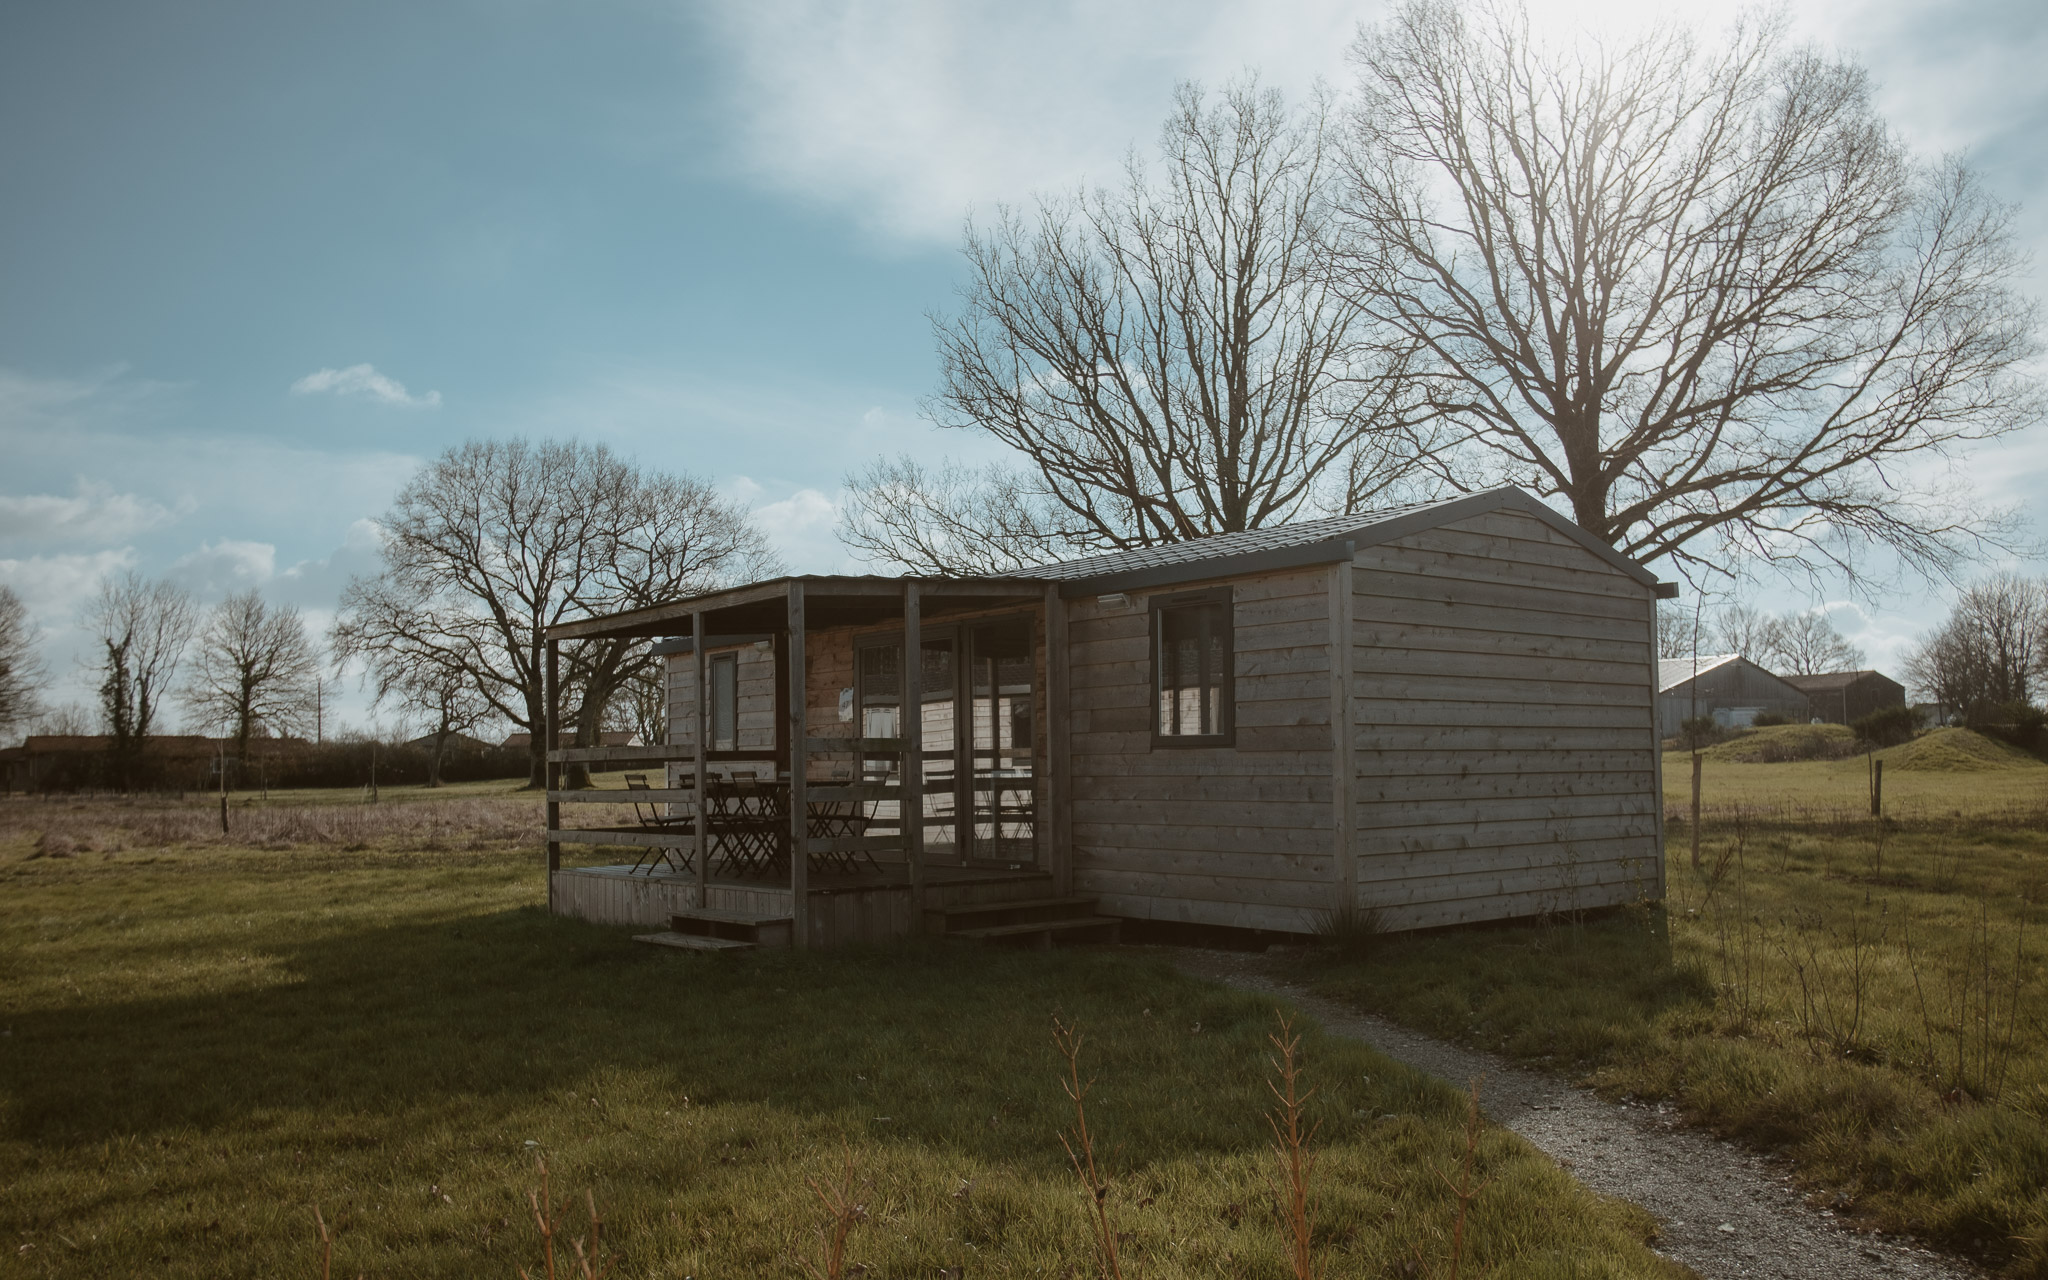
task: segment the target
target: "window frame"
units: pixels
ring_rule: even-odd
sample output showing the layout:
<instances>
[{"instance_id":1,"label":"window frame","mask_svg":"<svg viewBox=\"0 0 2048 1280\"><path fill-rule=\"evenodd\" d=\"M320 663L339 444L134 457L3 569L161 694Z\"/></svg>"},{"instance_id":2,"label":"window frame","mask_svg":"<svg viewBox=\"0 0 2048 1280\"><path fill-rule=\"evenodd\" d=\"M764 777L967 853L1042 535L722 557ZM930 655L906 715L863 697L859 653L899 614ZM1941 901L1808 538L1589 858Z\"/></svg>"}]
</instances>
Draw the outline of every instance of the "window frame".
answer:
<instances>
[{"instance_id":1,"label":"window frame","mask_svg":"<svg viewBox=\"0 0 2048 1280\"><path fill-rule=\"evenodd\" d=\"M1153 749L1235 748L1235 648L1234 589L1228 585L1202 590L1151 596L1148 601L1149 696L1147 710ZM1162 732L1160 711L1164 668L1164 614L1188 607L1221 605L1222 641L1218 731L1208 734L1169 734Z\"/></svg>"},{"instance_id":2,"label":"window frame","mask_svg":"<svg viewBox=\"0 0 2048 1280\"><path fill-rule=\"evenodd\" d=\"M707 752L730 752L739 750L740 729L739 718L739 651L707 654L705 689L707 705L705 709L705 731L708 742ZM730 740L719 738L720 697L718 671L722 665L731 671Z\"/></svg>"}]
</instances>

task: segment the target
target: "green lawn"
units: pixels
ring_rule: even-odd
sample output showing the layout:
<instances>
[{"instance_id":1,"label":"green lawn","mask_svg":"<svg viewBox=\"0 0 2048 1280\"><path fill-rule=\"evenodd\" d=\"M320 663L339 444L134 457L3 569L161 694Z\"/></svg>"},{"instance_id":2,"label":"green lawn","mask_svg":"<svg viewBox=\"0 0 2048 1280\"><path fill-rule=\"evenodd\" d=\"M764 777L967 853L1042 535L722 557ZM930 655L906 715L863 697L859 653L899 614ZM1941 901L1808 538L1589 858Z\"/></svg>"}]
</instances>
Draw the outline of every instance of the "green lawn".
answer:
<instances>
[{"instance_id":1,"label":"green lawn","mask_svg":"<svg viewBox=\"0 0 2048 1280\"><path fill-rule=\"evenodd\" d=\"M1702 868L1689 867L1687 830L1671 826L1669 902L1590 919L1478 928L1388 939L1367 959L1309 962L1309 978L1322 991L1430 1031L1590 1081L1610 1093L1676 1099L1697 1122L1795 1158L1802 1178L1825 1202L1851 1207L1870 1224L1915 1232L2023 1275L2048 1275L2048 979L2041 961L2048 939L2048 835L2039 792L2015 788L2013 774L2038 789L2048 769L1886 776L1888 823L1853 814L1864 783L1861 758L1837 764L1707 765Z\"/></svg>"},{"instance_id":2,"label":"green lawn","mask_svg":"<svg viewBox=\"0 0 2048 1280\"><path fill-rule=\"evenodd\" d=\"M1191 980L1141 954L1114 951L1023 954L939 945L817 955L684 956L545 915L526 801L496 819L471 799L417 807L409 826L271 812L264 850L165 840L184 828L147 807L0 803L0 1261L0 1276L316 1276L315 1203L336 1229L335 1276L511 1276L540 1258L524 1200L544 1153L558 1194L593 1192L626 1277L799 1275L792 1251L813 1248L822 1210L804 1182L853 1157L867 1218L853 1229L851 1257L878 1275L1092 1275L1085 1203L1058 1143L1067 1110L1048 1029L1055 1014L1080 1023L1116 1226L1145 1277L1288 1275L1269 1187L1264 1075L1272 1004ZM1356 1046L1309 1033L1306 1064L1321 1127L1317 1242L1332 1275L1420 1274L1442 1263L1453 1203L1434 1174L1461 1150L1459 1096ZM1467 1275L1584 1277L1681 1275L1645 1249L1642 1213L1592 1196L1510 1134L1488 1131ZM461 812L484 813L481 834L456 831Z\"/></svg>"}]
</instances>

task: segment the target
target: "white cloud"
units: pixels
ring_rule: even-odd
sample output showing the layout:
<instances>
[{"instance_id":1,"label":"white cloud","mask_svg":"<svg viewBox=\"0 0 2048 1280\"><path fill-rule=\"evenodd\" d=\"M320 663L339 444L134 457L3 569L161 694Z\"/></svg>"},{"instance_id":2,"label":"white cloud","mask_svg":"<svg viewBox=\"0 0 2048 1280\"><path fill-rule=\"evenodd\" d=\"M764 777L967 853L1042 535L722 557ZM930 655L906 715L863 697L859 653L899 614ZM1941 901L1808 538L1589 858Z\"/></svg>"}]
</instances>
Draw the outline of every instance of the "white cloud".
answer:
<instances>
[{"instance_id":1,"label":"white cloud","mask_svg":"<svg viewBox=\"0 0 2048 1280\"><path fill-rule=\"evenodd\" d=\"M1318 75L1333 76L1360 9L1336 0L1304 0L1272 8L1209 0L1049 6L895 0L848 6L816 0L765 0L745 5L705 7L701 17L727 56L738 165L766 184L802 198L840 205L872 229L912 240L952 242L968 209L1023 199L1032 191L1111 181L1130 145L1150 146L1177 78L1220 81L1256 64L1269 82L1298 94Z\"/></svg>"},{"instance_id":2,"label":"white cloud","mask_svg":"<svg viewBox=\"0 0 2048 1280\"><path fill-rule=\"evenodd\" d=\"M179 558L171 565L167 575L203 597L213 597L264 585L276 577L276 546L270 543L223 538L202 545L199 549Z\"/></svg>"},{"instance_id":3,"label":"white cloud","mask_svg":"<svg viewBox=\"0 0 2048 1280\"><path fill-rule=\"evenodd\" d=\"M417 396L410 394L404 384L378 371L373 364L364 363L342 368L323 368L294 382L290 389L293 395L329 394L366 397L381 403L412 408L431 408L440 406L441 396L436 389Z\"/></svg>"},{"instance_id":4,"label":"white cloud","mask_svg":"<svg viewBox=\"0 0 2048 1280\"><path fill-rule=\"evenodd\" d=\"M49 494L0 495L0 541L58 541L117 544L163 525L192 510L194 504L188 499L174 508L136 494L116 492L110 484L79 477L71 497Z\"/></svg>"},{"instance_id":5,"label":"white cloud","mask_svg":"<svg viewBox=\"0 0 2048 1280\"><path fill-rule=\"evenodd\" d=\"M0 560L0 581L12 587L24 602L31 617L46 634L58 634L70 630L80 609L91 599L105 576L135 567L138 558L133 547L82 553L45 555Z\"/></svg>"},{"instance_id":6,"label":"white cloud","mask_svg":"<svg viewBox=\"0 0 2048 1280\"><path fill-rule=\"evenodd\" d=\"M839 511L838 499L813 488L799 489L778 500L752 506L755 521L792 573L837 573L850 571L851 560L845 548L839 543L834 531ZM727 494L760 496L765 492L762 486L743 476L727 486Z\"/></svg>"}]
</instances>

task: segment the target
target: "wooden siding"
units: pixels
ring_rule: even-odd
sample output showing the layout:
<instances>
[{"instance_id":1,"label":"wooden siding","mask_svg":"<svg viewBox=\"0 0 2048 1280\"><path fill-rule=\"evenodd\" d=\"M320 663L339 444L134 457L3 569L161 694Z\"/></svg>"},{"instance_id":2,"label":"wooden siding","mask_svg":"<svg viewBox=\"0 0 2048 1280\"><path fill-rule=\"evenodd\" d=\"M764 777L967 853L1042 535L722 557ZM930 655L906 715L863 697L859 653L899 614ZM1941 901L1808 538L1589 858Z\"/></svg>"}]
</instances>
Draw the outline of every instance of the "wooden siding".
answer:
<instances>
[{"instance_id":1,"label":"wooden siding","mask_svg":"<svg viewBox=\"0 0 2048 1280\"><path fill-rule=\"evenodd\" d=\"M736 749L758 751L776 748L776 658L771 645L763 643L707 649L707 661L722 654L737 654L737 694ZM669 744L694 746L696 730L695 703L695 656L687 652L667 655ZM731 766L713 763L713 771L726 772ZM755 765L745 766L750 773Z\"/></svg>"},{"instance_id":2,"label":"wooden siding","mask_svg":"<svg viewBox=\"0 0 2048 1280\"><path fill-rule=\"evenodd\" d=\"M1102 911L1123 916L1302 932L1338 900L1330 663L1331 571L1320 566L1234 581L1236 746L1153 749L1149 610L1135 594L1123 608L1107 608L1091 597L1068 604L1068 710L1074 891L1100 896Z\"/></svg>"},{"instance_id":3,"label":"wooden siding","mask_svg":"<svg viewBox=\"0 0 2048 1280\"><path fill-rule=\"evenodd\" d=\"M1502 511L1461 520L1358 552L1353 567L1354 854L1359 905L1380 910L1392 927L1423 927L1591 908L1658 895L1662 882L1653 713L1652 596L1649 589L1531 516Z\"/></svg>"}]
</instances>

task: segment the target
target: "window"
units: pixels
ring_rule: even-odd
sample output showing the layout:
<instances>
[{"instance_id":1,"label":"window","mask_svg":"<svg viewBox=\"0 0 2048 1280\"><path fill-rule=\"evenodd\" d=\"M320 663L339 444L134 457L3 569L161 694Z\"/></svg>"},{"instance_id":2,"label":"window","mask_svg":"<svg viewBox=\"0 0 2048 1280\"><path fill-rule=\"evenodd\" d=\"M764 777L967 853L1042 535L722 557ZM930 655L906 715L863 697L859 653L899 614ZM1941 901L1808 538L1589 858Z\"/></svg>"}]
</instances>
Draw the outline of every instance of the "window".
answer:
<instances>
[{"instance_id":1,"label":"window","mask_svg":"<svg viewBox=\"0 0 2048 1280\"><path fill-rule=\"evenodd\" d=\"M1151 619L1155 697L1154 746L1215 746L1232 744L1234 728L1232 605L1229 587L1217 590L1153 599Z\"/></svg>"},{"instance_id":2,"label":"window","mask_svg":"<svg viewBox=\"0 0 2048 1280\"><path fill-rule=\"evenodd\" d=\"M737 654L719 654L709 659L709 734L711 751L731 751L737 749Z\"/></svg>"}]
</instances>

